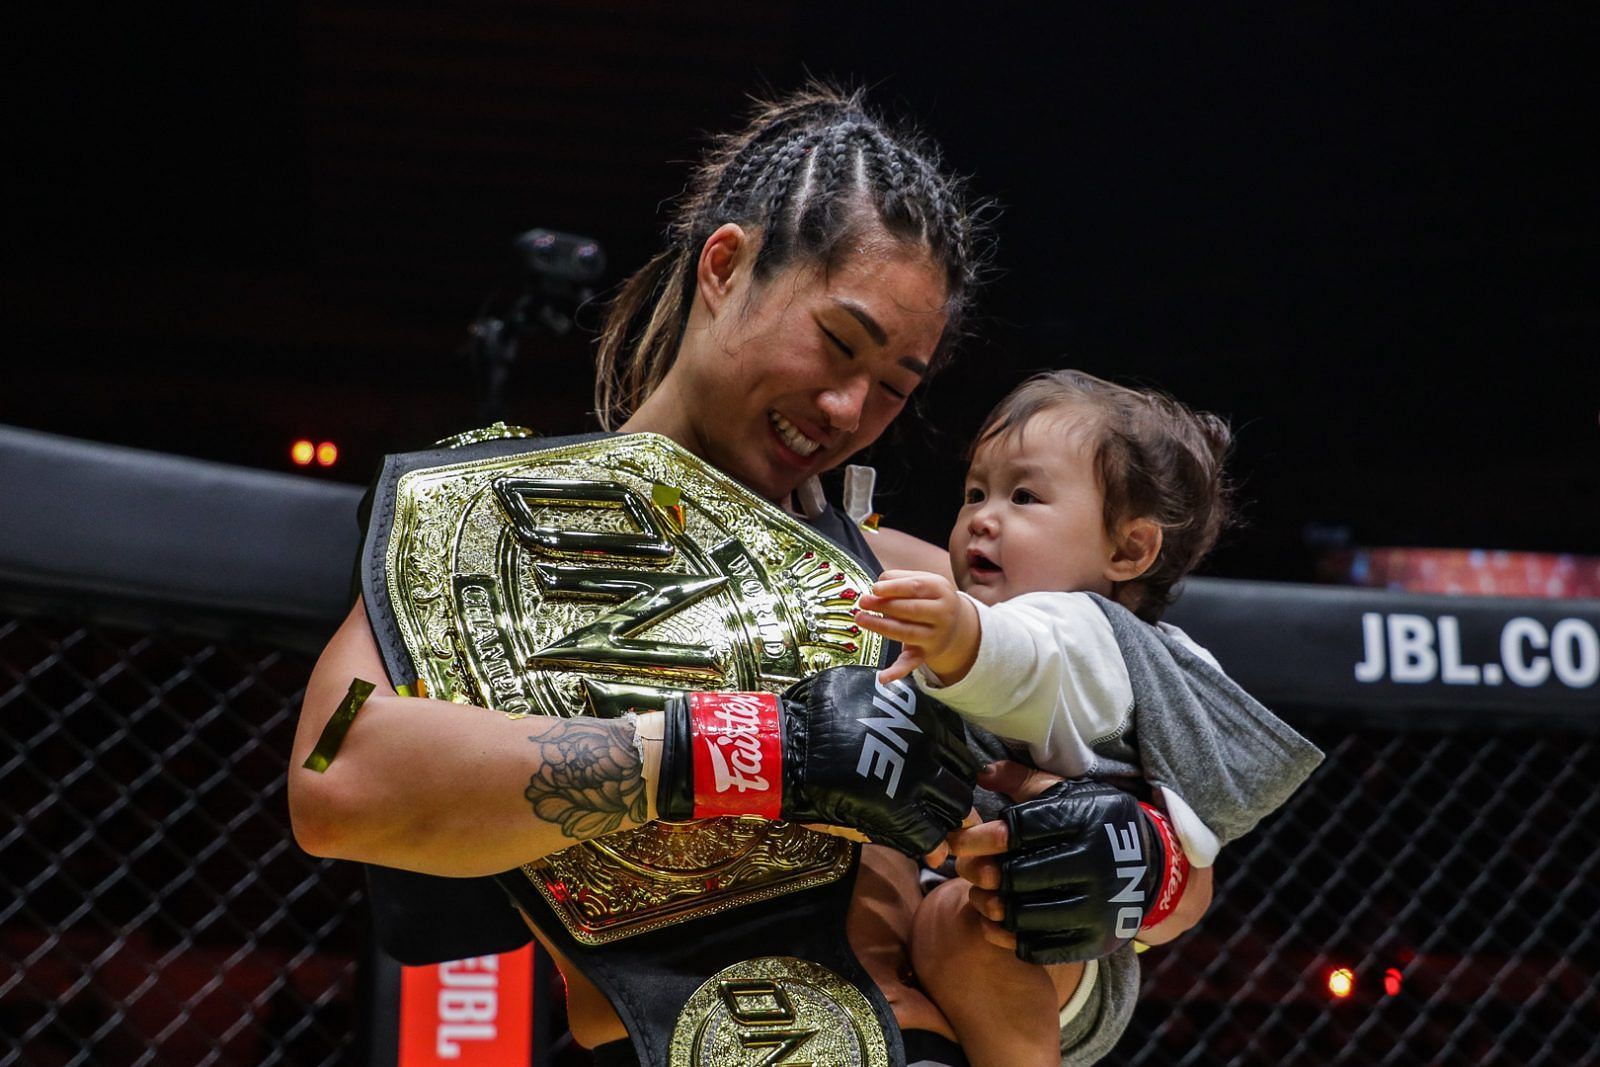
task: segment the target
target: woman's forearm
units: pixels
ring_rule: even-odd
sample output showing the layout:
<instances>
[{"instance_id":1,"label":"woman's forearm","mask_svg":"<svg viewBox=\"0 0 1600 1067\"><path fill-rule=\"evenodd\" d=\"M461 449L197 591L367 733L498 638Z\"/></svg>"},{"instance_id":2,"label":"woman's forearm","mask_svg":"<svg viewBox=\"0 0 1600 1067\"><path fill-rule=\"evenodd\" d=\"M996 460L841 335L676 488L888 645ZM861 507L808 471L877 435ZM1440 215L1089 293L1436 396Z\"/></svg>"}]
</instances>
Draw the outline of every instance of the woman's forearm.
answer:
<instances>
[{"instance_id":1,"label":"woman's forearm","mask_svg":"<svg viewBox=\"0 0 1600 1067\"><path fill-rule=\"evenodd\" d=\"M640 824L646 820L646 791L632 721L533 717L512 720L496 712L435 700L397 697L386 683L382 663L359 602L319 661L307 689L289 771L289 805L296 839L310 853L443 875L468 876L503 871L584 840ZM378 683L324 773L303 766L354 676Z\"/></svg>"},{"instance_id":2,"label":"woman's forearm","mask_svg":"<svg viewBox=\"0 0 1600 1067\"><path fill-rule=\"evenodd\" d=\"M321 776L298 765L291 771L291 810L300 844L313 853L442 875L469 876L503 871L581 841L645 822L645 788L631 724L623 721L537 717L512 721L496 713L443 702L390 697L371 697L348 734L338 756Z\"/></svg>"}]
</instances>

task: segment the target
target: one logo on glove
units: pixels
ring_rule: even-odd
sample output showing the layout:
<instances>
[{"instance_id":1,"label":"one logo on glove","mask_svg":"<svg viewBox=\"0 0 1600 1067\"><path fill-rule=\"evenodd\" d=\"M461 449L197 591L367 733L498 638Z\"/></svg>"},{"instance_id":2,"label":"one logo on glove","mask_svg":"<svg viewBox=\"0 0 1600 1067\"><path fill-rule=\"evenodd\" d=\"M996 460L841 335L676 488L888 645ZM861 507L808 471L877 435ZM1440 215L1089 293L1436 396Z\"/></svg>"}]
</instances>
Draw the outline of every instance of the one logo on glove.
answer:
<instances>
[{"instance_id":1,"label":"one logo on glove","mask_svg":"<svg viewBox=\"0 0 1600 1067\"><path fill-rule=\"evenodd\" d=\"M763 692L717 693L690 693L689 708L693 725L695 801L694 816L698 818L751 814L770 819L780 819L782 772L777 696Z\"/></svg>"},{"instance_id":2,"label":"one logo on glove","mask_svg":"<svg viewBox=\"0 0 1600 1067\"><path fill-rule=\"evenodd\" d=\"M1103 824L1111 845L1113 858L1117 863L1140 864L1136 866L1118 866L1115 877L1126 880L1126 886L1110 899L1110 903L1127 905L1118 909L1115 924L1116 937L1126 940L1134 938L1142 930L1149 930L1170 916L1182 896L1187 880L1189 864L1165 814L1150 805L1141 803L1141 807L1161 838L1165 859L1159 893L1147 916L1144 909L1145 893L1140 885L1148 869L1136 825L1130 821L1121 832L1114 824Z\"/></svg>"},{"instance_id":3,"label":"one logo on glove","mask_svg":"<svg viewBox=\"0 0 1600 1067\"><path fill-rule=\"evenodd\" d=\"M1110 898L1110 903L1126 905L1118 909L1115 922L1115 934L1119 939L1130 940L1138 934L1144 915L1145 894L1140 884L1147 870L1136 825L1130 821L1121 832L1112 824L1103 824L1111 845L1113 860L1120 864L1133 863L1139 866L1118 866L1115 872L1117 879L1126 879L1127 883L1122 890Z\"/></svg>"},{"instance_id":4,"label":"one logo on glove","mask_svg":"<svg viewBox=\"0 0 1600 1067\"><path fill-rule=\"evenodd\" d=\"M860 719L861 724L869 730L863 743L856 770L860 777L886 779L885 792L888 797L895 798L909 744L898 731L923 732L912 720L915 713L916 693L910 684L900 681L885 684L875 681L875 694L872 701L873 709L883 713L883 717Z\"/></svg>"}]
</instances>

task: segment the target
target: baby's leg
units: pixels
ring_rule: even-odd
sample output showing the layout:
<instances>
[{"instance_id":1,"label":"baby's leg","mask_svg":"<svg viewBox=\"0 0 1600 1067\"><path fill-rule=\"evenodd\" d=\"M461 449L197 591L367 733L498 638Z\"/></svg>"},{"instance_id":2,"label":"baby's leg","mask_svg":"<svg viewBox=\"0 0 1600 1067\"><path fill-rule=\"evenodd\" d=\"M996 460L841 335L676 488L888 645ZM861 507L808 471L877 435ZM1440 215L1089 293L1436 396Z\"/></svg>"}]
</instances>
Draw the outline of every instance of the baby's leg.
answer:
<instances>
[{"instance_id":1,"label":"baby's leg","mask_svg":"<svg viewBox=\"0 0 1600 1067\"><path fill-rule=\"evenodd\" d=\"M916 863L892 849L875 845L864 846L845 928L849 944L859 962L886 997L901 1030L926 1030L954 1041L956 1036L929 996L915 986L909 952L915 913L922 903Z\"/></svg>"},{"instance_id":2,"label":"baby's leg","mask_svg":"<svg viewBox=\"0 0 1600 1067\"><path fill-rule=\"evenodd\" d=\"M1083 969L1081 963L1044 967L1021 961L1013 951L985 940L978 914L967 905L968 883L958 877L939 886L922 901L916 913L911 942L912 963L919 982L952 1025L959 1042L974 1067L1059 1067L1059 1010L1075 990Z\"/></svg>"}]
</instances>

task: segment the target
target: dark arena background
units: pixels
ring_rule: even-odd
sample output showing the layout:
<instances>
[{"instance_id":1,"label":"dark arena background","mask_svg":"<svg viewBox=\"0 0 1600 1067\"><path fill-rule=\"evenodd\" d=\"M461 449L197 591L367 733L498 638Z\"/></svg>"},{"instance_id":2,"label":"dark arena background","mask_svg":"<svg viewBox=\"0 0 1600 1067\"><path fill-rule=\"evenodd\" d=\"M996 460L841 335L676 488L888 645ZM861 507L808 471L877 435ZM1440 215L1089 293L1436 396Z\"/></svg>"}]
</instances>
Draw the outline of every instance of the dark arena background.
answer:
<instances>
[{"instance_id":1,"label":"dark arena background","mask_svg":"<svg viewBox=\"0 0 1600 1067\"><path fill-rule=\"evenodd\" d=\"M988 407L1030 370L1063 364L1162 388L1232 420L1245 523L1230 534L1174 614L1239 680L1329 753L1307 787L1218 863L1216 902L1196 931L1146 955L1139 1014L1108 1062L1139 1064L1600 1064L1600 751L1600 355L1594 143L1600 16L1591 4L1175 5L1083 8L593 1L584 3L73 5L11 15L0 437L0 1064L403 1064L474 1062L414 1019L459 971L413 975L374 950L359 869L306 856L290 837L283 785L288 748L310 664L347 608L357 497L379 460L481 422L469 336L538 286L512 241L535 227L584 236L605 250L598 299L649 256L704 133L732 126L748 92L819 74L870 86L877 105L915 118L997 211L995 264L972 345L873 453L885 522L942 542L958 496L963 445ZM589 430L596 307L566 293L573 320L522 337L502 395L509 419L550 435ZM507 961L498 989L532 1064L582 1064L545 960Z\"/></svg>"}]
</instances>

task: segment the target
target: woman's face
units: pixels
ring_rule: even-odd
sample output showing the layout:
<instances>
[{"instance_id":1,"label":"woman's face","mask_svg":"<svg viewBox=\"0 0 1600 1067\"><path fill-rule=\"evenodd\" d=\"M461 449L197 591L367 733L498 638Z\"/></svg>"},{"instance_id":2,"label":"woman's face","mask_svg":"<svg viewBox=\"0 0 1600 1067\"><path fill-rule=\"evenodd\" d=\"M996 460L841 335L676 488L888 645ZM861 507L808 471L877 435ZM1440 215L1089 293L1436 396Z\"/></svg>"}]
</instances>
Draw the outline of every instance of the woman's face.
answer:
<instances>
[{"instance_id":1,"label":"woman's face","mask_svg":"<svg viewBox=\"0 0 1600 1067\"><path fill-rule=\"evenodd\" d=\"M785 269L752 289L749 269L730 270L720 304L698 330L693 317L674 369L682 387L673 391L686 419L687 446L767 499L782 500L808 477L833 467L880 436L924 378L946 323L944 281L926 253L886 239L864 245L831 271L814 264Z\"/></svg>"}]
</instances>

